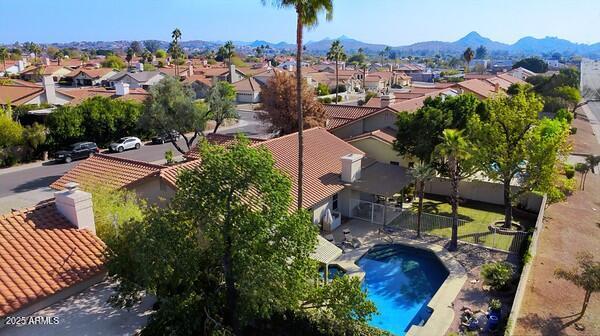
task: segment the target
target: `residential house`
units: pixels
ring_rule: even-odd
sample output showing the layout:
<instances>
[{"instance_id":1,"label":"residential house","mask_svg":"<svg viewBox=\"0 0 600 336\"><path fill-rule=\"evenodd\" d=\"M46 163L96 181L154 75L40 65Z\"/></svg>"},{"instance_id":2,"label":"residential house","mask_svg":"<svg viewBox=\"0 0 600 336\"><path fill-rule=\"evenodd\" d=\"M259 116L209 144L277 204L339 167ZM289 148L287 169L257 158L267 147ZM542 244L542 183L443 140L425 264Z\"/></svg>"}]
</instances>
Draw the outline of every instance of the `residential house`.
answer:
<instances>
[{"instance_id":1,"label":"residential house","mask_svg":"<svg viewBox=\"0 0 600 336\"><path fill-rule=\"evenodd\" d=\"M26 66L26 62L23 60L17 60L19 61L11 60L5 60L4 62L0 62L0 76L7 76L16 75L20 73L25 70Z\"/></svg>"},{"instance_id":2,"label":"residential house","mask_svg":"<svg viewBox=\"0 0 600 336\"><path fill-rule=\"evenodd\" d=\"M147 91L141 88L134 89L130 89L127 83L117 83L114 89L111 89L100 87L68 88L58 90L63 94L71 97L71 100L67 102L67 104L76 105L89 98L97 96L102 96L114 99L128 100L132 100L140 102L144 102L150 95Z\"/></svg>"},{"instance_id":3,"label":"residential house","mask_svg":"<svg viewBox=\"0 0 600 336\"><path fill-rule=\"evenodd\" d=\"M20 77L25 80L33 82L37 82L41 81L43 77L50 76L54 82L58 82L69 74L71 73L72 69L66 67L61 65L37 65L28 67L20 73Z\"/></svg>"},{"instance_id":4,"label":"residential house","mask_svg":"<svg viewBox=\"0 0 600 336\"><path fill-rule=\"evenodd\" d=\"M6 83L0 83L0 105L4 105L9 104L14 106L37 104L63 105L71 101L73 97L61 91L56 89L54 79L50 76L43 77L41 85L12 79Z\"/></svg>"},{"instance_id":5,"label":"residential house","mask_svg":"<svg viewBox=\"0 0 600 336\"><path fill-rule=\"evenodd\" d=\"M236 99L238 103L258 103L260 100L261 86L253 77L249 77L233 83L236 91Z\"/></svg>"},{"instance_id":6,"label":"residential house","mask_svg":"<svg viewBox=\"0 0 600 336\"><path fill-rule=\"evenodd\" d=\"M117 83L124 83L129 84L129 88L133 89L142 88L146 90L157 83L166 76L166 75L158 71L131 72L125 71L121 71L108 79L110 87L115 88Z\"/></svg>"},{"instance_id":7,"label":"residential house","mask_svg":"<svg viewBox=\"0 0 600 336\"><path fill-rule=\"evenodd\" d=\"M194 75L188 76L182 82L188 85L194 90L197 99L202 99L206 98L209 90L213 84L212 80L203 75Z\"/></svg>"},{"instance_id":8,"label":"residential house","mask_svg":"<svg viewBox=\"0 0 600 336\"><path fill-rule=\"evenodd\" d=\"M519 67L506 72L510 75L514 77L524 81L528 78L537 75L537 74L529 70L522 67Z\"/></svg>"},{"instance_id":9,"label":"residential house","mask_svg":"<svg viewBox=\"0 0 600 336\"><path fill-rule=\"evenodd\" d=\"M33 316L38 311L77 293L103 280L106 273L104 266L104 244L96 235L91 194L75 189L71 185L71 189L55 193L55 198L41 203L31 208L11 212L0 216L0 320L13 316Z\"/></svg>"},{"instance_id":10,"label":"residential house","mask_svg":"<svg viewBox=\"0 0 600 336\"><path fill-rule=\"evenodd\" d=\"M117 74L117 71L110 68L81 68L72 71L69 75L65 76L70 79L73 86L108 86L109 77L110 78Z\"/></svg>"}]
</instances>

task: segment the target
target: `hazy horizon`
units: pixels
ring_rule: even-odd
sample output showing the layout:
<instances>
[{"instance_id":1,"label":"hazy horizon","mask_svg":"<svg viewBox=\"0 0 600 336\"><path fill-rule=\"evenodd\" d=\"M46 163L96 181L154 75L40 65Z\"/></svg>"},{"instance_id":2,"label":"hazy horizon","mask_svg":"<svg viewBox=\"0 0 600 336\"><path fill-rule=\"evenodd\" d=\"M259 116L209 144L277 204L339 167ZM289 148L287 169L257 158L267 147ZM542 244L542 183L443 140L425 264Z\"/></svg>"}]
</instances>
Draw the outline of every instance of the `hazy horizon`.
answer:
<instances>
[{"instance_id":1,"label":"hazy horizon","mask_svg":"<svg viewBox=\"0 0 600 336\"><path fill-rule=\"evenodd\" d=\"M49 1L32 0L25 2L10 2L13 15L3 17L0 21L0 43L10 44L15 42L34 41L40 43L63 43L76 41L169 40L171 31L177 26L183 32L182 40L222 41L226 40L249 41L260 40L293 43L295 38L295 12L291 9L278 9L268 4L263 6L260 0L230 0L208 1L174 0L170 2L151 0L108 1L89 3L73 0ZM501 2L486 0L464 0L459 3L430 0L411 2L396 0L374 0L369 3L359 0L334 0L334 18L329 23L322 17L319 26L305 33L306 42L344 35L364 42L397 46L432 40L452 42L474 31L495 41L510 44L525 36L540 38L551 36L569 40L573 42L591 44L600 42L600 1L585 0L574 2L567 0L552 1L534 0L526 1L508 0ZM27 13L23 18L19 13Z\"/></svg>"}]
</instances>

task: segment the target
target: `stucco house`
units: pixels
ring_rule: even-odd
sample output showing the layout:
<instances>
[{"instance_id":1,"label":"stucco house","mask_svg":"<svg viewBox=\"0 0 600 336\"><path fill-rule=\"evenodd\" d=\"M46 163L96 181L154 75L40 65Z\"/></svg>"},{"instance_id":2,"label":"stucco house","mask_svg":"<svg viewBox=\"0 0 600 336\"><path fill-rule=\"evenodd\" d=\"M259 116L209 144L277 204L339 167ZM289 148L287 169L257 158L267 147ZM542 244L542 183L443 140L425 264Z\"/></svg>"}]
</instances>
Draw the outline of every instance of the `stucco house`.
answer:
<instances>
[{"instance_id":1,"label":"stucco house","mask_svg":"<svg viewBox=\"0 0 600 336\"><path fill-rule=\"evenodd\" d=\"M159 71L128 72L126 71L122 71L107 79L108 80L110 87L114 88L117 83L122 83L129 84L129 87L132 89L142 88L147 90L153 85L157 84L160 80L167 76Z\"/></svg>"},{"instance_id":2,"label":"stucco house","mask_svg":"<svg viewBox=\"0 0 600 336\"><path fill-rule=\"evenodd\" d=\"M71 80L73 86L91 86L108 85L109 78L110 78L117 74L117 71L110 68L83 68L81 69L76 69L66 76L68 78Z\"/></svg>"},{"instance_id":3,"label":"stucco house","mask_svg":"<svg viewBox=\"0 0 600 336\"><path fill-rule=\"evenodd\" d=\"M258 103L260 100L261 86L253 77L249 77L240 80L232 84L235 88L236 92L236 99L238 103Z\"/></svg>"},{"instance_id":4,"label":"stucco house","mask_svg":"<svg viewBox=\"0 0 600 336\"><path fill-rule=\"evenodd\" d=\"M30 66L20 73L20 77L25 80L29 81L36 82L40 81L43 77L49 76L55 81L53 82L58 82L69 74L70 74L72 70L64 66L58 65L39 65L35 66Z\"/></svg>"}]
</instances>

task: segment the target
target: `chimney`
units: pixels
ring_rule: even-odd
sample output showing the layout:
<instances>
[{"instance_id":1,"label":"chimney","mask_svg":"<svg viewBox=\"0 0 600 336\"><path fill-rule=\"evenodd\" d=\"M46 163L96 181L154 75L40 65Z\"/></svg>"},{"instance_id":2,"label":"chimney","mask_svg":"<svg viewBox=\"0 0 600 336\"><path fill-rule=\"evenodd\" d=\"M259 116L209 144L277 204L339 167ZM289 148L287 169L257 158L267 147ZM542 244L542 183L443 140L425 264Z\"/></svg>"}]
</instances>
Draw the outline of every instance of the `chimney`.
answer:
<instances>
[{"instance_id":1,"label":"chimney","mask_svg":"<svg viewBox=\"0 0 600 336\"><path fill-rule=\"evenodd\" d=\"M342 168L341 177L341 181L348 183L352 183L361 178L361 169L362 165L361 161L364 155L361 154L348 154L341 157Z\"/></svg>"},{"instance_id":2,"label":"chimney","mask_svg":"<svg viewBox=\"0 0 600 336\"><path fill-rule=\"evenodd\" d=\"M50 58L46 57L45 56L42 60L44 65L49 66L47 65L51 65L51 61Z\"/></svg>"},{"instance_id":3,"label":"chimney","mask_svg":"<svg viewBox=\"0 0 600 336\"><path fill-rule=\"evenodd\" d=\"M499 83L495 83L494 86L494 92L497 93L499 92L499 87L500 89Z\"/></svg>"},{"instance_id":4,"label":"chimney","mask_svg":"<svg viewBox=\"0 0 600 336\"><path fill-rule=\"evenodd\" d=\"M23 60L19 60L17 63L17 69L18 73L22 72L25 68L25 62Z\"/></svg>"},{"instance_id":5,"label":"chimney","mask_svg":"<svg viewBox=\"0 0 600 336\"><path fill-rule=\"evenodd\" d=\"M236 66L233 64L229 64L229 82L232 83L236 82L238 78L237 79Z\"/></svg>"},{"instance_id":6,"label":"chimney","mask_svg":"<svg viewBox=\"0 0 600 336\"><path fill-rule=\"evenodd\" d=\"M137 64L136 62L136 67L137 71L142 72L144 71L144 64L140 62L138 62Z\"/></svg>"},{"instance_id":7,"label":"chimney","mask_svg":"<svg viewBox=\"0 0 600 336\"><path fill-rule=\"evenodd\" d=\"M42 81L43 86L46 100L46 103L51 105L57 103L55 85L54 81L52 76L46 75L48 76L43 76Z\"/></svg>"},{"instance_id":8,"label":"chimney","mask_svg":"<svg viewBox=\"0 0 600 336\"><path fill-rule=\"evenodd\" d=\"M381 108L389 106L395 103L395 95L393 92L389 92L386 94L381 96Z\"/></svg>"},{"instance_id":9,"label":"chimney","mask_svg":"<svg viewBox=\"0 0 600 336\"><path fill-rule=\"evenodd\" d=\"M124 96L129 94L129 85L128 83L120 82L116 82L115 85L116 95L119 96Z\"/></svg>"},{"instance_id":10,"label":"chimney","mask_svg":"<svg viewBox=\"0 0 600 336\"><path fill-rule=\"evenodd\" d=\"M190 63L188 67L188 76L193 76L194 74L194 68L192 63Z\"/></svg>"},{"instance_id":11,"label":"chimney","mask_svg":"<svg viewBox=\"0 0 600 336\"><path fill-rule=\"evenodd\" d=\"M54 194L55 198L55 203L58 211L78 229L86 229L96 235L96 231L93 210L92 198L91 194L78 189L78 184L74 182L68 182L65 186L68 190L59 191Z\"/></svg>"}]
</instances>

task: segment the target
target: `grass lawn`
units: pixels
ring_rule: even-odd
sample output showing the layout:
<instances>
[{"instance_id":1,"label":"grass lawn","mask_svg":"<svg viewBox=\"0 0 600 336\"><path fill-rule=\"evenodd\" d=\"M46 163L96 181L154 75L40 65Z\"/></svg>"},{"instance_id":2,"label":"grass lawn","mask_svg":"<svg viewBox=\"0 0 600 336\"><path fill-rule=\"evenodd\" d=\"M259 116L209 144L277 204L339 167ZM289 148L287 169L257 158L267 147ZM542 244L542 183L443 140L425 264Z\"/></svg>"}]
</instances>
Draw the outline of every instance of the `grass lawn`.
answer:
<instances>
[{"instance_id":1,"label":"grass lawn","mask_svg":"<svg viewBox=\"0 0 600 336\"><path fill-rule=\"evenodd\" d=\"M504 216L504 208L501 206L478 202L469 201L465 204L459 206L459 218L467 222L459 226L458 233L458 239L467 242L475 243L504 250L517 252L518 248L513 245L514 236L498 234L494 235L489 231L488 227L493 221L503 220ZM451 217L451 205L447 202L445 198L438 198L431 195L424 199L422 212L447 217ZM423 220L422 230L434 235L451 238L451 230L450 221L443 221L443 223L433 223L425 216ZM418 206L418 201L414 201L413 210L415 214ZM530 223L522 222L517 218L512 219L525 225Z\"/></svg>"}]
</instances>

